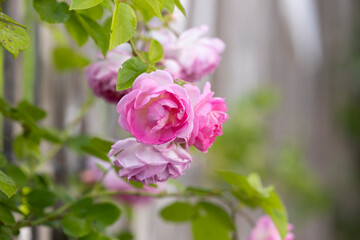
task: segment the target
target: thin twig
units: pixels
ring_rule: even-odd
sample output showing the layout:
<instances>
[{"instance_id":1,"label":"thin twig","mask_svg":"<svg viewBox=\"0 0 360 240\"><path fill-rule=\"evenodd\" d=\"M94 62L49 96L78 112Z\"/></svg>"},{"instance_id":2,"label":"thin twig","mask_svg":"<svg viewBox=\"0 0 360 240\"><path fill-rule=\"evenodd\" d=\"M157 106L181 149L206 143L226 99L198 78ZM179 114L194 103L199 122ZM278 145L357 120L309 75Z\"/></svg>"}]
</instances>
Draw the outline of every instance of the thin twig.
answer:
<instances>
[{"instance_id":1,"label":"thin twig","mask_svg":"<svg viewBox=\"0 0 360 240\"><path fill-rule=\"evenodd\" d=\"M143 57L141 53L137 50L134 42L133 39L130 39L129 42L131 46L133 54L133 55L138 57L145 63L147 63L146 59Z\"/></svg>"}]
</instances>

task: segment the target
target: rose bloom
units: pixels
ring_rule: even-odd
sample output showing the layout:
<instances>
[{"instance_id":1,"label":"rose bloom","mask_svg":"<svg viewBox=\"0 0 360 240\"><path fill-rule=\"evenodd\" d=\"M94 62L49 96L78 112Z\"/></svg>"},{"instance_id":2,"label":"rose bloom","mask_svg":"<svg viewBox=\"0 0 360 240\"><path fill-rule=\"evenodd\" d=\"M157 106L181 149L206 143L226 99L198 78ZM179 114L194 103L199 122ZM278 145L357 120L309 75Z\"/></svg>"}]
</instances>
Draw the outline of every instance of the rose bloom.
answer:
<instances>
[{"instance_id":1,"label":"rose bloom","mask_svg":"<svg viewBox=\"0 0 360 240\"><path fill-rule=\"evenodd\" d=\"M177 178L184 174L185 170L189 168L192 161L190 154L180 146L174 143L159 145L148 145L140 143L134 138L128 138L117 142L113 145L108 157L115 157L114 164L120 168L118 173L121 177L146 184L161 182L165 181L170 178Z\"/></svg>"},{"instance_id":2,"label":"rose bloom","mask_svg":"<svg viewBox=\"0 0 360 240\"><path fill-rule=\"evenodd\" d=\"M177 38L170 30L162 29L158 31L152 31L151 36L160 42L164 48L164 55L165 59L172 59L176 61L181 68L181 74L174 78L180 78L189 82L194 82L200 80L205 76L213 72L218 66L221 59L221 54L225 49L225 45L223 41L217 38L211 38L201 37L208 32L208 27L204 25L202 26L189 29L183 33Z\"/></svg>"},{"instance_id":3,"label":"rose bloom","mask_svg":"<svg viewBox=\"0 0 360 240\"><path fill-rule=\"evenodd\" d=\"M140 142L148 144L163 144L172 141L177 137L184 138L188 136L191 132L193 127L193 110L186 91L183 87L173 83L173 78L169 73L161 70L158 70L149 74L145 73L139 76L132 85L133 90L122 98L117 105L117 110L119 114L118 122L120 126L131 133Z\"/></svg>"},{"instance_id":4,"label":"rose bloom","mask_svg":"<svg viewBox=\"0 0 360 240\"><path fill-rule=\"evenodd\" d=\"M253 229L250 236L249 240L282 240L280 235L276 227L271 218L272 217L265 215L267 216L263 216L258 219L256 225ZM294 234L290 232L293 228L291 224L290 225L289 223L288 228L289 231L284 240L293 240L294 238Z\"/></svg>"},{"instance_id":5,"label":"rose bloom","mask_svg":"<svg viewBox=\"0 0 360 240\"><path fill-rule=\"evenodd\" d=\"M105 188L109 190L122 192L124 191L144 193L160 193L164 188L164 184L159 184L155 187L144 185L143 188L137 188L129 183L125 180L118 176L118 175L112 167L107 173L103 179L102 184ZM109 169L112 165L103 161L98 160L95 158L90 158L87 162L87 168L82 174L82 178L84 182L92 184L100 180L104 173L95 165L99 164L103 169ZM151 197L130 195L122 194L118 193L120 194L113 196L117 199L128 204L143 204L150 203L152 199Z\"/></svg>"},{"instance_id":6,"label":"rose bloom","mask_svg":"<svg viewBox=\"0 0 360 240\"><path fill-rule=\"evenodd\" d=\"M116 91L117 78L117 74L119 69L125 61L132 57L130 45L126 43L121 45L117 47L107 54L106 60L101 56L100 60L89 65L85 70L85 75L88 81L89 85L92 89L95 95L102 98L111 103L116 103L126 94L131 90L120 91Z\"/></svg>"},{"instance_id":7,"label":"rose bloom","mask_svg":"<svg viewBox=\"0 0 360 240\"><path fill-rule=\"evenodd\" d=\"M184 86L188 93L192 104L194 108L194 123L193 130L190 136L187 140L189 146L193 145L201 151L206 152L211 146L215 140L217 136L222 135L222 125L229 117L226 113L227 108L225 102L223 98L213 97L214 93L210 90L211 86L209 82L207 82L204 87L202 95L199 88L193 85L187 84Z\"/></svg>"}]
</instances>

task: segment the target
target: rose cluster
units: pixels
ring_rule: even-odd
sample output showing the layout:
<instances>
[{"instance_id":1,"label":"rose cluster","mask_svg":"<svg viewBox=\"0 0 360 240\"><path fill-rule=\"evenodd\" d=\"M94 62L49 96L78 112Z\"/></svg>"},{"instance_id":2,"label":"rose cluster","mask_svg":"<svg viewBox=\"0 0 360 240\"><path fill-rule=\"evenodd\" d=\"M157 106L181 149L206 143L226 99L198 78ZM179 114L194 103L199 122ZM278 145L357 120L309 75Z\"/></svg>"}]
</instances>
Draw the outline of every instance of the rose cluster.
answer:
<instances>
[{"instance_id":1,"label":"rose cluster","mask_svg":"<svg viewBox=\"0 0 360 240\"><path fill-rule=\"evenodd\" d=\"M162 29L151 32L152 37L160 42L164 49L164 58L160 63L165 69L142 74L135 79L131 89L126 92L116 92L116 75L117 71L125 60L131 57L131 52L128 45L121 45L109 54L107 58L93 64L86 69L86 74L95 94L111 102L117 102L118 122L121 127L133 135L133 137L116 142L112 147L109 156L120 169L118 175L123 178L148 184L165 181L169 178L176 178L182 175L190 166L192 158L188 151L189 146L193 146L204 153L210 148L217 136L222 135L222 124L229 118L226 112L227 108L223 98L214 97L210 83L206 83L202 93L199 88L192 83L213 72L218 65L221 58L220 54L224 51L225 45L220 39L201 37L207 31L207 27L203 26L191 29L176 37L170 30ZM177 79L181 79L187 83L181 85Z\"/></svg>"},{"instance_id":2,"label":"rose cluster","mask_svg":"<svg viewBox=\"0 0 360 240\"><path fill-rule=\"evenodd\" d=\"M162 28L158 30L152 30L149 35L158 41L163 45L164 51L164 59L161 63L165 71L169 72L175 79L181 79L191 83L197 81L210 74L217 68L221 59L221 54L225 49L225 45L223 41L217 38L201 37L208 32L208 27L204 25L203 26L191 28L183 33L178 38L173 32L166 28ZM85 73L87 80L95 95L102 98L111 103L116 103L130 90L120 91L116 91L117 73L124 62L133 56L132 50L130 44L126 43L119 46L107 54L106 59L100 54L99 59L86 68Z\"/></svg>"}]
</instances>

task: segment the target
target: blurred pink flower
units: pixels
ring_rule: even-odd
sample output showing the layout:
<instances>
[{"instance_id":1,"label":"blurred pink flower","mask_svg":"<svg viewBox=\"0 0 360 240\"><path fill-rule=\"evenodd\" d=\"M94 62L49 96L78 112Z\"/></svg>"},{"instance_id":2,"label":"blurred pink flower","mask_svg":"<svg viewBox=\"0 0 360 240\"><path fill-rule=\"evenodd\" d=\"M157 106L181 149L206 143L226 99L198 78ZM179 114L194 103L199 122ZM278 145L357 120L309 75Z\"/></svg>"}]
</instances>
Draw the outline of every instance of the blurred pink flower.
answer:
<instances>
[{"instance_id":1,"label":"blurred pink flower","mask_svg":"<svg viewBox=\"0 0 360 240\"><path fill-rule=\"evenodd\" d=\"M125 61L132 57L132 53L130 45L126 43L119 46L114 49L108 53L106 59L101 56L100 60L89 65L85 70L85 75L91 88L96 96L104 98L107 101L111 103L116 103L126 94L131 90L120 91L116 91L117 78L117 74L119 69Z\"/></svg>"},{"instance_id":2,"label":"blurred pink flower","mask_svg":"<svg viewBox=\"0 0 360 240\"><path fill-rule=\"evenodd\" d=\"M211 38L201 37L208 32L208 27L204 25L202 26L189 29L183 33L177 38L170 30L164 29L152 32L151 36L160 42L164 48L164 55L165 59L174 59L181 67L181 74L177 77L189 82L194 82L213 72L218 66L221 59L221 54L225 49L225 45L223 41L217 38Z\"/></svg>"},{"instance_id":3,"label":"blurred pink flower","mask_svg":"<svg viewBox=\"0 0 360 240\"><path fill-rule=\"evenodd\" d=\"M186 83L185 87L191 100L191 102L194 108L194 125L193 130L191 134L188 138L188 144L189 146L193 145L201 151L206 152L216 139L216 137L222 135L222 125L229 117L226 113L227 108L225 102L223 98L213 97L214 93L210 90L211 86L209 82L207 82L204 87L202 95L198 86L187 84Z\"/></svg>"},{"instance_id":4,"label":"blurred pink flower","mask_svg":"<svg viewBox=\"0 0 360 240\"><path fill-rule=\"evenodd\" d=\"M249 240L282 240L280 235L275 225L270 217L270 216L265 215L267 216L263 216L258 219L256 225L253 229L250 236ZM291 224L290 225L289 223L288 228L289 231L284 240L293 240L294 238L294 234L290 232L293 228Z\"/></svg>"},{"instance_id":5,"label":"blurred pink flower","mask_svg":"<svg viewBox=\"0 0 360 240\"><path fill-rule=\"evenodd\" d=\"M113 145L108 157L115 156L114 164L120 168L118 173L121 177L146 184L161 182L165 181L169 178L177 178L184 174L185 170L189 168L192 161L190 154L180 146L174 143L159 145L148 145L140 143L135 138L128 138L117 142Z\"/></svg>"},{"instance_id":6,"label":"blurred pink flower","mask_svg":"<svg viewBox=\"0 0 360 240\"><path fill-rule=\"evenodd\" d=\"M144 193L160 193L164 188L164 184L160 183L155 187L144 185L143 188L137 188L129 183L125 180L118 176L118 175L112 167L107 173L105 177L103 178L102 183L105 188L109 190L118 191L120 192L125 191ZM97 181L102 177L104 173L96 166L96 164L100 165L104 169L109 169L111 166L111 164L98 160L94 158L90 158L87 163L87 168L82 174L82 178L84 182L89 183L93 183ZM152 198L151 197L130 195L119 194L114 196L120 200L129 204L143 204L151 202Z\"/></svg>"},{"instance_id":7,"label":"blurred pink flower","mask_svg":"<svg viewBox=\"0 0 360 240\"><path fill-rule=\"evenodd\" d=\"M223 41L217 38L201 38L201 36L208 32L208 26L203 26L199 27L190 29L181 34L178 40L178 44L181 50L177 58L178 62L179 62L183 69L182 74L183 79L189 82L194 82L199 80L203 77L213 72L218 66L221 59L221 54L225 49L225 45Z\"/></svg>"},{"instance_id":8,"label":"blurred pink flower","mask_svg":"<svg viewBox=\"0 0 360 240\"><path fill-rule=\"evenodd\" d=\"M164 51L164 58L167 59L175 59L176 61L176 58L180 50L178 46L177 45L177 36L170 30L166 28L160 28L162 29L152 31L150 32L150 36L161 43L163 47Z\"/></svg>"},{"instance_id":9,"label":"blurred pink flower","mask_svg":"<svg viewBox=\"0 0 360 240\"><path fill-rule=\"evenodd\" d=\"M148 144L162 144L167 143L173 140L177 137L184 138L188 136L191 132L193 127L193 110L188 97L186 90L180 86L173 83L173 78L167 71L158 70L149 74L145 73L139 76L135 81L133 85L133 90L119 101L117 108L119 115L118 121L121 127L130 132L140 142Z\"/></svg>"},{"instance_id":10,"label":"blurred pink flower","mask_svg":"<svg viewBox=\"0 0 360 240\"><path fill-rule=\"evenodd\" d=\"M174 79L181 79L182 73L182 69L178 62L172 59L165 59L163 62L164 68L165 66L164 71L165 71L169 72Z\"/></svg>"}]
</instances>

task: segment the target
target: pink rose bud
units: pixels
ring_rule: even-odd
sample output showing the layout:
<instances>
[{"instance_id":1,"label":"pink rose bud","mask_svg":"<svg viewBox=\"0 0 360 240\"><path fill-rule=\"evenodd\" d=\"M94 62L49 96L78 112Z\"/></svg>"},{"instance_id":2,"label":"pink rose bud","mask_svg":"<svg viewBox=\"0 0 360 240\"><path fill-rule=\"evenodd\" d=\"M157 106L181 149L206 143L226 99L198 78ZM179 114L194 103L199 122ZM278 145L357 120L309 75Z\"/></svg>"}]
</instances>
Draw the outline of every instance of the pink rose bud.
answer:
<instances>
[{"instance_id":1,"label":"pink rose bud","mask_svg":"<svg viewBox=\"0 0 360 240\"><path fill-rule=\"evenodd\" d=\"M113 145L108 157L115 156L114 164L120 168L118 175L127 179L147 184L166 181L169 178L177 178L184 174L185 170L189 168L192 161L190 154L180 146L174 143L159 145L148 145L140 143L135 138L128 138L117 142Z\"/></svg>"},{"instance_id":2,"label":"pink rose bud","mask_svg":"<svg viewBox=\"0 0 360 240\"><path fill-rule=\"evenodd\" d=\"M212 145L216 138L218 136L222 135L222 124L230 117L225 113L227 109L226 104L223 98L213 97L214 93L210 90L211 86L208 81L205 85L202 95L200 92L200 89L194 85L186 84L185 88L190 96L191 102L194 108L194 125L193 130L188 140L188 146L194 145L198 149L203 152L207 152L208 148Z\"/></svg>"},{"instance_id":3,"label":"pink rose bud","mask_svg":"<svg viewBox=\"0 0 360 240\"><path fill-rule=\"evenodd\" d=\"M280 235L275 225L270 217L270 216L265 215L267 216L263 216L257 220L256 226L253 229L250 236L249 240L282 240ZM294 234L290 232L289 231L284 240L293 240L294 238ZM288 226L288 231L292 230L292 226L290 223Z\"/></svg>"},{"instance_id":4,"label":"pink rose bud","mask_svg":"<svg viewBox=\"0 0 360 240\"><path fill-rule=\"evenodd\" d=\"M116 91L117 78L117 74L119 69L125 61L131 58L131 48L129 44L124 44L117 47L107 54L107 58L105 59L101 57L101 60L95 62L88 66L85 70L85 75L88 81L89 85L92 89L95 95L102 98L111 103L116 103L126 94L131 90L120 91Z\"/></svg>"},{"instance_id":5,"label":"pink rose bud","mask_svg":"<svg viewBox=\"0 0 360 240\"><path fill-rule=\"evenodd\" d=\"M105 176L102 180L102 184L105 188L109 190L122 192L126 191L140 193L159 193L165 189L164 184L159 183L157 187L148 186L144 185L143 188L137 188L132 185L125 180L120 177L111 166L111 164L103 161L98 160L95 158L90 158L87 162L87 169L83 172L82 177L83 181L87 183L94 183L100 180L104 174L96 165L100 165L103 169L109 170L108 171ZM115 195L115 198L126 203L131 204L143 204L151 202L152 198L150 197L144 196L128 195L119 193L118 195Z\"/></svg>"},{"instance_id":6,"label":"pink rose bud","mask_svg":"<svg viewBox=\"0 0 360 240\"><path fill-rule=\"evenodd\" d=\"M131 133L140 142L148 144L162 144L167 143L175 139L176 137L185 138L191 133L193 126L193 110L188 97L186 90L180 86L173 83L173 77L166 71L157 70L156 72L141 74L135 81L133 85L133 90L122 98L117 105L117 111L119 114L118 122L120 126Z\"/></svg>"}]
</instances>

